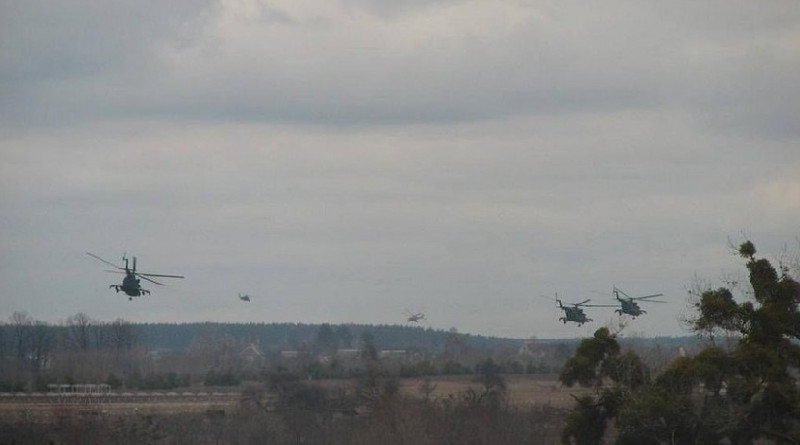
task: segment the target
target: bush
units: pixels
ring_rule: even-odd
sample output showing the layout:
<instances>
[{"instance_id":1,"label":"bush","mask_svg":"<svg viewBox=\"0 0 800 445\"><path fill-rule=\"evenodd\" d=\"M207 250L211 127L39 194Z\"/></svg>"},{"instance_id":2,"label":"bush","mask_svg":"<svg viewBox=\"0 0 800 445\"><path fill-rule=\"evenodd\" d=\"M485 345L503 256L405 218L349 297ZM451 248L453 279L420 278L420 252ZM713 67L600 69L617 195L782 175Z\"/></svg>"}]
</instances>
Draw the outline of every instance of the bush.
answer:
<instances>
[{"instance_id":1,"label":"bush","mask_svg":"<svg viewBox=\"0 0 800 445\"><path fill-rule=\"evenodd\" d=\"M107 384L113 389L115 390L121 388L123 384L123 381L114 374L110 373L105 382Z\"/></svg>"},{"instance_id":2,"label":"bush","mask_svg":"<svg viewBox=\"0 0 800 445\"><path fill-rule=\"evenodd\" d=\"M442 374L449 375L467 375L472 374L472 370L469 368L457 362L452 361L448 361L443 365L442 370Z\"/></svg>"},{"instance_id":3,"label":"bush","mask_svg":"<svg viewBox=\"0 0 800 445\"><path fill-rule=\"evenodd\" d=\"M207 373L204 382L204 386L237 386L241 383L239 378L231 371L221 372L223 373L218 373L212 370Z\"/></svg>"},{"instance_id":4,"label":"bush","mask_svg":"<svg viewBox=\"0 0 800 445\"><path fill-rule=\"evenodd\" d=\"M434 375L436 374L436 370L433 364L429 361L424 361L411 365L401 365L399 373L401 377L407 378Z\"/></svg>"}]
</instances>

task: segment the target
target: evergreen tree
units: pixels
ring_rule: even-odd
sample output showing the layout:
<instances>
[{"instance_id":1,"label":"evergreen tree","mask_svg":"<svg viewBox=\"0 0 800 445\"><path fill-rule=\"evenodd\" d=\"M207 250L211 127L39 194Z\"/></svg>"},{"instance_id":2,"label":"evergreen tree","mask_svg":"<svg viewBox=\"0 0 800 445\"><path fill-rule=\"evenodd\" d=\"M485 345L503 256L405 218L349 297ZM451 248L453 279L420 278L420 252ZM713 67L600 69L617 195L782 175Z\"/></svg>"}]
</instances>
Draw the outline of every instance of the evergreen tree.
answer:
<instances>
[{"instance_id":1,"label":"evergreen tree","mask_svg":"<svg viewBox=\"0 0 800 445\"><path fill-rule=\"evenodd\" d=\"M584 340L562 370L560 379L566 386L577 384L596 388L595 396L581 397L569 417L562 438L563 443L594 444L602 442L608 422L615 419L618 429L617 444L712 443L746 444L764 440L779 444L800 444L800 392L798 388L798 371L800 367L800 286L784 266L777 271L768 260L756 257L756 247L748 240L739 247L738 254L746 260L753 301L736 302L732 290L724 287L703 291L695 305L698 315L691 325L699 333L726 333L737 339L733 347L725 348L712 343L693 357L681 357L672 362L665 371L651 381L644 366L634 353L620 353L617 341L605 328L599 329L592 339Z\"/></svg>"}]
</instances>

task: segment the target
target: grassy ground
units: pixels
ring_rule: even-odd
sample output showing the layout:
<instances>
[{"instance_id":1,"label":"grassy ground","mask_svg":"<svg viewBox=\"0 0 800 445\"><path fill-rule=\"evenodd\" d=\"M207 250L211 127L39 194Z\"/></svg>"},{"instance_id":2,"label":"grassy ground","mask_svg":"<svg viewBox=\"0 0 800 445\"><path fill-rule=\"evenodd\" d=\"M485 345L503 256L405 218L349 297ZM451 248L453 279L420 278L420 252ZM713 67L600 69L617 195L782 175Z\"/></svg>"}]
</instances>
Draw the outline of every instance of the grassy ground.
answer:
<instances>
[{"instance_id":1,"label":"grassy ground","mask_svg":"<svg viewBox=\"0 0 800 445\"><path fill-rule=\"evenodd\" d=\"M574 403L570 396L582 390L562 388L554 376L505 375L507 405L494 408L489 405L470 405L462 395L471 389L477 393L484 391L483 385L474 381L474 376L443 376L403 379L397 381L399 393L406 397L352 414L334 414L332 418L323 411L261 409L269 403L255 407L239 394L247 390L245 386L199 396L188 393L123 395L57 401L53 396L0 397L0 443L104 444L108 443L217 444L306 443L299 440L306 436L307 443L354 444L381 443L385 445L412 443L423 445L439 443L509 444L524 443L558 443L565 413ZM342 389L353 395L358 382L350 380L325 380L306 383L329 389ZM422 402L427 393L428 401L446 401L441 404ZM262 402L276 396L265 394Z\"/></svg>"}]
</instances>

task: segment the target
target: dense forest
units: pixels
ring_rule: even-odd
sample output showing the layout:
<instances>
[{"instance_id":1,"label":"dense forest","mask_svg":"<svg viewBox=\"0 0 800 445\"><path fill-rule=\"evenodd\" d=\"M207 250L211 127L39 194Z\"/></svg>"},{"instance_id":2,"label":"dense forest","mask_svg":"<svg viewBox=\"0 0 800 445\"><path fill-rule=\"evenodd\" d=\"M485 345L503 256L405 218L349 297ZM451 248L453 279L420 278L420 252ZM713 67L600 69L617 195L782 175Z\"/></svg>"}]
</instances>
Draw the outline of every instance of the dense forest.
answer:
<instances>
[{"instance_id":1,"label":"dense forest","mask_svg":"<svg viewBox=\"0 0 800 445\"><path fill-rule=\"evenodd\" d=\"M454 329L448 331L413 326L389 325L274 323L131 323L121 319L110 322L95 320L86 314L80 313L70 317L62 324L50 324L35 320L26 313L17 311L6 323L0 323L0 357L12 353L20 357L57 348L72 348L83 349L106 348L127 349L136 346L154 350L180 352L188 349L196 342L210 338L229 337L240 343L258 344L261 350L268 353L283 350L294 350L312 347L319 342L334 342L333 346L340 349L357 348L359 339L367 332L378 349L418 349L433 353L441 353L449 338L456 334L468 347L480 350L491 350L501 348L519 348L524 340L457 333ZM320 338L329 330L331 339Z\"/></svg>"},{"instance_id":2,"label":"dense forest","mask_svg":"<svg viewBox=\"0 0 800 445\"><path fill-rule=\"evenodd\" d=\"M443 353L449 339L456 335L469 349L484 351L507 349L519 349L527 340L458 333L455 329L445 330L403 325L272 323L224 323L210 322L188 323L131 323L121 319L110 322L95 320L83 313L76 314L60 324L50 324L35 320L25 312L16 312L6 323L0 323L0 357L11 355L21 357L61 348L86 349L129 349L135 346L151 350L180 352L191 348L196 342L211 338L229 337L238 343L257 344L264 353L313 348L319 343L332 343L325 346L341 349L358 348L360 340L366 333L377 348L387 350L406 349L419 350L434 354ZM632 338L623 339L623 345L659 345L663 347L676 347L693 343L692 337ZM540 343L561 343L574 346L579 339L535 339ZM329 330L329 339L319 338Z\"/></svg>"},{"instance_id":3,"label":"dense forest","mask_svg":"<svg viewBox=\"0 0 800 445\"><path fill-rule=\"evenodd\" d=\"M134 325L145 343L151 348L178 351L187 349L195 339L222 334L229 335L236 339L256 343L266 352L300 349L315 342L322 326L330 326L340 348L355 348L358 340L366 332L370 333L376 346L381 349L420 349L435 353L442 351L447 341L448 336L455 332L413 326L391 325L370 325L352 324L330 325L295 323L217 323L207 322L174 324L159 323ZM501 347L519 347L523 340L461 334L462 340L474 349L495 349Z\"/></svg>"},{"instance_id":4,"label":"dense forest","mask_svg":"<svg viewBox=\"0 0 800 445\"><path fill-rule=\"evenodd\" d=\"M255 378L276 369L288 369L299 375L314 378L350 378L364 372L362 357L369 356L386 358L386 370L401 376L474 373L487 359L503 373L555 373L575 349L578 339L549 340L496 338L413 326L385 325L274 323L154 323L136 324L120 319L110 322L95 320L83 313L78 313L55 325L37 321L25 312L15 312L6 323L0 325L0 391L40 390L50 383L73 382L80 383L121 382L126 388L169 387L216 382L219 375L225 375L229 382ZM634 348L656 368L663 366L676 355L679 347L691 347L692 338L632 339L623 341L629 347Z\"/></svg>"}]
</instances>

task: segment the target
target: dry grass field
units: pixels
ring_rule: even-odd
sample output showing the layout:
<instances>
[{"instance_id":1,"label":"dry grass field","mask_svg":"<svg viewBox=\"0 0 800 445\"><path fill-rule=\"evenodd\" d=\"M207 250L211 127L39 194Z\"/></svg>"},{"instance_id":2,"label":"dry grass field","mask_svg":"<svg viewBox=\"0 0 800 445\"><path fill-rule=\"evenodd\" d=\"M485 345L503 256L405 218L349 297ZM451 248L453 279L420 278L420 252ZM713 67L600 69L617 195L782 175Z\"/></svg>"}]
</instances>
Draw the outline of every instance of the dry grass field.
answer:
<instances>
[{"instance_id":1,"label":"dry grass field","mask_svg":"<svg viewBox=\"0 0 800 445\"><path fill-rule=\"evenodd\" d=\"M438 443L445 439L465 443L517 443L525 437L536 437L539 443L558 443L565 413L574 403L570 396L583 390L562 388L554 376L510 375L505 377L507 406L498 408L469 406L463 395L471 390L479 394L486 389L471 376L439 376L428 378L399 379L396 387L404 402L373 409L359 410L355 417L328 417L324 410L273 409L267 406L274 395L265 394L267 403L255 409L241 393L262 385L258 384L211 393L148 393L114 394L90 397L60 397L52 395L3 395L0 399L0 443L86 443L161 443L166 444L197 443L231 444L244 443L298 443L299 437L307 437L311 443L339 443L346 444L377 443ZM351 380L322 380L302 383L340 393L355 394L358 382ZM426 397L430 401L451 401L455 403L430 404L421 400Z\"/></svg>"},{"instance_id":2,"label":"dry grass field","mask_svg":"<svg viewBox=\"0 0 800 445\"><path fill-rule=\"evenodd\" d=\"M588 391L582 388L564 388L557 380L557 375L506 375L505 379L506 383L506 394L510 402L515 405L540 405L563 409L569 409L574 405L574 399L569 394L581 394ZM437 376L429 378L429 385L434 387L430 397L437 398L454 397L470 388L476 391L481 391L482 385L474 381L474 376ZM401 379L400 384L400 390L406 395L422 397L423 393L421 389L426 379L420 378L413 379Z\"/></svg>"},{"instance_id":3,"label":"dry grass field","mask_svg":"<svg viewBox=\"0 0 800 445\"><path fill-rule=\"evenodd\" d=\"M82 398L56 397L43 395L31 396L16 395L0 397L0 416L6 419L13 418L23 412L32 415L48 417L59 410L72 409L88 412L99 411L117 414L161 414L194 413L223 409L229 412L239 405L239 394L238 390L210 394L184 393L171 393L167 394L151 393L87 397ZM521 406L539 405L568 410L575 403L570 394L583 394L587 389L562 387L555 375L506 375L506 396L511 404ZM404 396L424 398L427 384L430 399L454 398L468 390L481 391L483 386L474 380L474 376L435 376L428 378L408 378L399 380L399 390ZM312 383L327 388L352 388L356 382L348 380L320 380Z\"/></svg>"}]
</instances>

